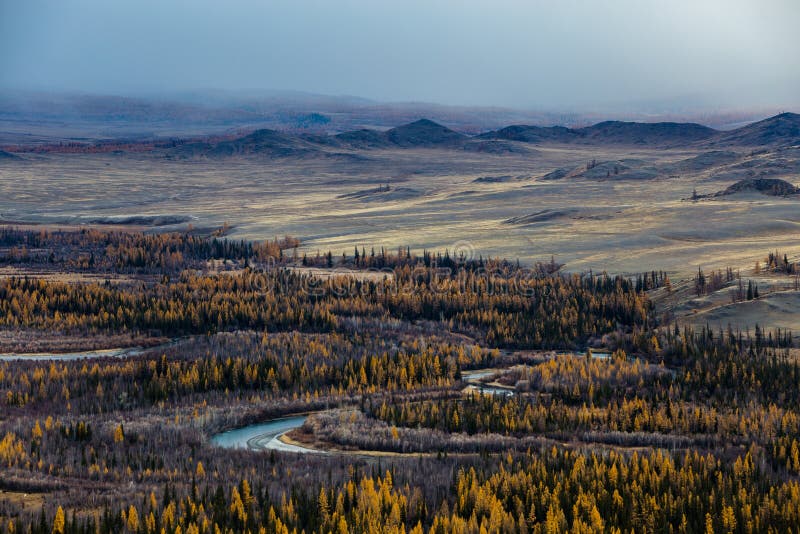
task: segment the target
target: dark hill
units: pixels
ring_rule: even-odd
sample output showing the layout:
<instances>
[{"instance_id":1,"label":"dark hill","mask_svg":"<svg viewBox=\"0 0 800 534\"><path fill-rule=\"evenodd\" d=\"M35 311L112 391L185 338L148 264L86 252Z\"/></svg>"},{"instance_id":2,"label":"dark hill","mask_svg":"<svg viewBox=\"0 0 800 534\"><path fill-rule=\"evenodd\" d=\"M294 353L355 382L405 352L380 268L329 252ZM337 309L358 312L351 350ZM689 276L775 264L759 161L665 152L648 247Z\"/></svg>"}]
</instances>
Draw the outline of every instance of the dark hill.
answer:
<instances>
[{"instance_id":1,"label":"dark hill","mask_svg":"<svg viewBox=\"0 0 800 534\"><path fill-rule=\"evenodd\" d=\"M783 113L778 115L759 121L737 129L719 134L713 141L713 145L724 146L785 146L800 145L800 114L790 113Z\"/></svg>"},{"instance_id":2,"label":"dark hill","mask_svg":"<svg viewBox=\"0 0 800 534\"><path fill-rule=\"evenodd\" d=\"M467 138L467 137L442 125L427 119L422 119L411 123L388 130L385 134L387 140L392 144L402 147L420 147L443 146L453 146L458 145Z\"/></svg>"},{"instance_id":3,"label":"dark hill","mask_svg":"<svg viewBox=\"0 0 800 534\"><path fill-rule=\"evenodd\" d=\"M782 179L766 178L748 178L735 183L724 190L717 193L713 196L721 196L730 195L743 192L756 192L767 195L774 196L783 196L794 195L800 193L800 189L792 184Z\"/></svg>"},{"instance_id":4,"label":"dark hill","mask_svg":"<svg viewBox=\"0 0 800 534\"><path fill-rule=\"evenodd\" d=\"M0 151L0 161L19 160L23 159L14 154L1 150Z\"/></svg>"},{"instance_id":5,"label":"dark hill","mask_svg":"<svg viewBox=\"0 0 800 534\"><path fill-rule=\"evenodd\" d=\"M332 136L332 144L357 149L367 149L399 147L403 148L424 147L441 147L445 148L460 147L469 138L442 125L427 119L422 119L411 123L399 126L383 132L375 130L365 129L346 132Z\"/></svg>"},{"instance_id":6,"label":"dark hill","mask_svg":"<svg viewBox=\"0 0 800 534\"><path fill-rule=\"evenodd\" d=\"M563 143L571 142L581 137L581 134L575 130L568 128L559 126L547 127L520 125L514 125L492 132L488 132L477 136L482 139L499 139L532 143L544 143L548 142Z\"/></svg>"},{"instance_id":7,"label":"dark hill","mask_svg":"<svg viewBox=\"0 0 800 534\"><path fill-rule=\"evenodd\" d=\"M693 123L676 123L672 122L646 123L614 121L607 121L577 130L586 140L591 141L595 140L600 143L607 143L629 145L664 145L687 144L713 137L718 132L708 127Z\"/></svg>"},{"instance_id":8,"label":"dark hill","mask_svg":"<svg viewBox=\"0 0 800 534\"><path fill-rule=\"evenodd\" d=\"M479 135L483 139L502 139L533 143L574 143L630 145L657 145L672 146L693 143L713 137L717 132L710 128L695 123L645 123L614 121L606 121L591 126L574 129L559 126L547 127L516 125Z\"/></svg>"}]
</instances>

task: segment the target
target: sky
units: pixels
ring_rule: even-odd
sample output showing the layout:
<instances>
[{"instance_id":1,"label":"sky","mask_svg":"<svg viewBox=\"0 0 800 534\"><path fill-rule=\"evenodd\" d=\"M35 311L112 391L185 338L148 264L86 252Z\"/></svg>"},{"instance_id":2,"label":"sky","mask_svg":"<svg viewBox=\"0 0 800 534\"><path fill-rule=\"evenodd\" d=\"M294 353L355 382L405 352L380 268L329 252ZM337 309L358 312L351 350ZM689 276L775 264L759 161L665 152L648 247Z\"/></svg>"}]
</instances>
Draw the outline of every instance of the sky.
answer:
<instances>
[{"instance_id":1,"label":"sky","mask_svg":"<svg viewBox=\"0 0 800 534\"><path fill-rule=\"evenodd\" d=\"M589 106L633 107L663 103L675 105L773 106L800 102L800 0L301 0L0 0L0 88L138 95L193 90L291 90L334 95L350 95L391 102L407 101L528 108L576 109Z\"/></svg>"}]
</instances>

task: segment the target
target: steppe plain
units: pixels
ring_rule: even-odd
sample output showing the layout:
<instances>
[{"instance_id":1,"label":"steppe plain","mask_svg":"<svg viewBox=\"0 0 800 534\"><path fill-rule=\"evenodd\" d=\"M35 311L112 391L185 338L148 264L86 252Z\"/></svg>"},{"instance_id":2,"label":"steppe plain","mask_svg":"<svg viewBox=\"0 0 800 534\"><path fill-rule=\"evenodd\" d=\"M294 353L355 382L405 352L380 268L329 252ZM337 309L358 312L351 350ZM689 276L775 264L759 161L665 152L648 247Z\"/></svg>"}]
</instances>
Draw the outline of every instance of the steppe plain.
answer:
<instances>
[{"instance_id":1,"label":"steppe plain","mask_svg":"<svg viewBox=\"0 0 800 534\"><path fill-rule=\"evenodd\" d=\"M301 238L301 253L352 253L353 247L446 250L459 254L512 258L528 264L555 258L568 272L603 271L631 274L654 270L666 270L677 287L688 286L699 268L710 271L729 267L752 279L754 264L775 249L795 260L800 254L800 195L766 195L754 190L713 196L745 178L770 178L796 183L800 174L800 147L791 144L759 146L745 139L742 144L686 143L533 143L479 136L455 144L440 140L441 126L423 121L412 125L414 135L425 134L441 143L408 143L404 146L323 146L312 151L294 149L317 139L296 140L271 131L294 150L260 152L253 151L228 157L208 157L202 144L198 150L114 151L100 154L26 153L0 162L0 219L48 226L144 222L153 230L229 226L229 238L264 239L286 234ZM728 306L727 292L715 298L691 299L667 306L690 321L745 326L774 319L771 324L800 330L800 320L783 312L799 303L793 292L772 296L768 293L788 289L789 280L761 281L764 300Z\"/></svg>"}]
</instances>

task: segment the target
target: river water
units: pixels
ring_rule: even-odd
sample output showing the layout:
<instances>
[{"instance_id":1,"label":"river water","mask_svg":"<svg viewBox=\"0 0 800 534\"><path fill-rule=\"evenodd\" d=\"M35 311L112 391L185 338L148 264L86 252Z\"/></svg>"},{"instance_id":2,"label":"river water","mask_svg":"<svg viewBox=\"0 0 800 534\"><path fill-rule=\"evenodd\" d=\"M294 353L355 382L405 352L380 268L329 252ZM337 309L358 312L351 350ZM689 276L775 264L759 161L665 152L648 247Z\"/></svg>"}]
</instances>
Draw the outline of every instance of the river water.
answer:
<instances>
[{"instance_id":1,"label":"river water","mask_svg":"<svg viewBox=\"0 0 800 534\"><path fill-rule=\"evenodd\" d=\"M326 452L282 442L279 438L286 433L303 425L307 417L306 415L301 415L272 420L221 433L212 437L211 442L215 445L223 448L242 449L248 449L256 451L272 450L301 453L318 453L322 454Z\"/></svg>"},{"instance_id":2,"label":"river water","mask_svg":"<svg viewBox=\"0 0 800 534\"><path fill-rule=\"evenodd\" d=\"M71 361L87 359L108 358L119 358L123 359L140 355L146 352L155 351L175 346L179 341L176 340L165 344L149 347L129 347L75 352L61 353L53 353L49 352L37 353L0 353L0 361Z\"/></svg>"},{"instance_id":3,"label":"river water","mask_svg":"<svg viewBox=\"0 0 800 534\"><path fill-rule=\"evenodd\" d=\"M211 439L212 444L219 447L231 449L247 449L257 451L273 450L289 452L326 454L328 452L282 442L279 438L288 432L303 425L308 416L300 415L277 419L255 424L214 435ZM468 390L479 391L488 394L510 396L515 394L514 388L502 388L483 385L480 380L490 375L504 371L492 368L466 371L462 372L462 380L466 382ZM592 356L598 359L610 359L610 353L600 353L594 352ZM585 357L583 353L571 353L577 357Z\"/></svg>"},{"instance_id":4,"label":"river water","mask_svg":"<svg viewBox=\"0 0 800 534\"><path fill-rule=\"evenodd\" d=\"M146 349L141 347L134 347L130 348L120 348L100 350L65 353L0 353L0 361L69 361L107 357L118 358L125 358L139 355L150 349Z\"/></svg>"}]
</instances>

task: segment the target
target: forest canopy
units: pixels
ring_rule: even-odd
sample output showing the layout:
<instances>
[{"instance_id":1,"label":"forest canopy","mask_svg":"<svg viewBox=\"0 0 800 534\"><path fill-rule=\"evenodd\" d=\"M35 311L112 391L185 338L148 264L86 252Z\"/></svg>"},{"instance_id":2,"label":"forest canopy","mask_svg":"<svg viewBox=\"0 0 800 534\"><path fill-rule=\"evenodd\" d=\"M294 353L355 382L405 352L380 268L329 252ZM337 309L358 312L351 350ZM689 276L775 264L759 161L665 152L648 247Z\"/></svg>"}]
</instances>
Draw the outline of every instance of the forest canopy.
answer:
<instances>
[{"instance_id":1,"label":"forest canopy","mask_svg":"<svg viewBox=\"0 0 800 534\"><path fill-rule=\"evenodd\" d=\"M662 321L649 294L669 284L667 275L657 270L630 276L566 273L553 260L527 267L502 259L453 257L448 253L355 249L351 255L303 254L293 237L255 243L191 234L146 234L96 231L0 231L0 262L15 271L0 280L0 332L28 332L44 338L154 339L170 341L124 355L79 359L3 358L0 366L0 533L427 532L797 532L800 520L800 371L790 332L757 328L755 332L700 330ZM212 439L224 431L300 413L306 422L283 437L313 453L221 448Z\"/></svg>"}]
</instances>

